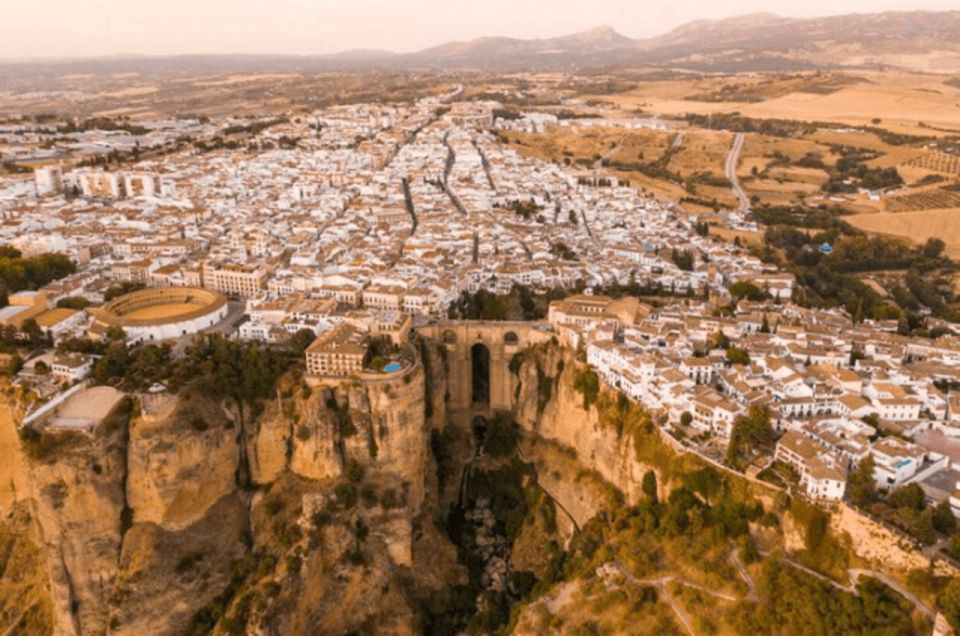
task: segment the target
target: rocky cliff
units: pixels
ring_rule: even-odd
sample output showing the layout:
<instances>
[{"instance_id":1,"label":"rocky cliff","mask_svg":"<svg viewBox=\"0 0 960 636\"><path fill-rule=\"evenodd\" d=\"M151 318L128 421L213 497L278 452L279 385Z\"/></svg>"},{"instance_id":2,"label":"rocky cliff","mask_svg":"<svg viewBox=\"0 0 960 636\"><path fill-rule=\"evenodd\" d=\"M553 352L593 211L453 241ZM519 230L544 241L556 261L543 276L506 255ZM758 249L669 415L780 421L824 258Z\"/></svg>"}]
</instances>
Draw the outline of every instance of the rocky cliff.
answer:
<instances>
[{"instance_id":1,"label":"rocky cliff","mask_svg":"<svg viewBox=\"0 0 960 636\"><path fill-rule=\"evenodd\" d=\"M140 396L130 400L90 433L45 431L14 435L12 418L4 428L3 447L16 461L4 464L4 526L22 535L12 555L42 552L45 567L26 576L21 559L1 563L25 580L16 590L4 591L3 604L15 594L37 596L37 626L44 622L59 634L171 634L194 630L236 630L240 624L263 633L307 633L324 624L334 633L375 625L392 633L417 633L422 597L462 576L453 550L423 503L436 500L436 473L431 462L423 367L419 365L391 377L308 385L295 371L281 379L274 399L245 408L210 398L200 387L183 389L177 396Z\"/></svg>"},{"instance_id":2,"label":"rocky cliff","mask_svg":"<svg viewBox=\"0 0 960 636\"><path fill-rule=\"evenodd\" d=\"M396 374L327 382L308 381L295 370L281 378L271 399L247 405L212 398L201 386L183 388L176 396L134 396L90 433L14 433L12 418L0 428L0 449L15 459L0 466L0 627L29 624L28 633L97 634L489 633L505 625L527 634L613 620L597 600L622 591L628 601L616 619L643 615L667 632L677 626L665 577L739 600L752 585L738 581L761 575L757 565L740 573L730 555L788 554L799 567L820 567L832 575L877 559L882 544L869 555L853 553L844 534L853 524L838 515L832 524L786 497L678 451L641 408L598 383L573 349L543 341L517 352L509 367L512 413L451 412L445 344L424 342L416 364ZM709 599L685 600L690 611ZM659 580L650 593L638 581ZM720 618L704 617L704 630ZM924 564L911 556L904 567Z\"/></svg>"}]
</instances>

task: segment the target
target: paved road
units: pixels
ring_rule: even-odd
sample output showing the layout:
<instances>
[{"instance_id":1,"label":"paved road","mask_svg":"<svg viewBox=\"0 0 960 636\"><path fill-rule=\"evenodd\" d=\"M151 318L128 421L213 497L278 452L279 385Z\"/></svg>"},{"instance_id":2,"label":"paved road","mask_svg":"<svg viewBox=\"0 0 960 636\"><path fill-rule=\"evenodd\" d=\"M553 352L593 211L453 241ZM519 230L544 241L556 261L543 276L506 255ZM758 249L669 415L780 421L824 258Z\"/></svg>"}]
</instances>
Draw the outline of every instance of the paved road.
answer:
<instances>
[{"instance_id":1,"label":"paved road","mask_svg":"<svg viewBox=\"0 0 960 636\"><path fill-rule=\"evenodd\" d=\"M747 214L750 210L750 200L742 188L737 175L737 165L744 141L744 133L736 133L730 152L727 157L725 168L726 177L730 181L732 190L738 201L738 206L736 211L742 214Z\"/></svg>"}]
</instances>

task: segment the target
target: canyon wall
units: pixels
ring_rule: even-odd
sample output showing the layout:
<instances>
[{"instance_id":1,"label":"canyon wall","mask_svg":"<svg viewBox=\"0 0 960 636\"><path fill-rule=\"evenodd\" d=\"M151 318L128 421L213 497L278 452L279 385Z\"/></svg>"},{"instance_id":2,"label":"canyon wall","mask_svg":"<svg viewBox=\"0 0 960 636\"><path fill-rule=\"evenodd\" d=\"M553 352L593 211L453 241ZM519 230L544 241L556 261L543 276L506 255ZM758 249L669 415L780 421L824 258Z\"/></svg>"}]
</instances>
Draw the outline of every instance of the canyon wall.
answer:
<instances>
[{"instance_id":1,"label":"canyon wall","mask_svg":"<svg viewBox=\"0 0 960 636\"><path fill-rule=\"evenodd\" d=\"M195 386L174 396L141 396L126 403L90 433L44 433L36 437L16 435L12 418L0 422L0 449L13 461L0 463L0 546L14 527L23 539L11 554L44 556L31 572L23 555L13 564L22 575L0 601L21 597L43 633L175 634L194 629L228 633L230 625L261 633L343 632L361 628L388 633L422 633L425 607L442 608L451 589L467 584L467 573L444 527L463 496L462 478L479 458L485 470L513 470L533 502L511 548L517 569L544 573L557 549L540 550L544 535L561 545L600 511L643 500L645 474L655 474L659 497L665 498L685 471L702 468L706 463L675 449L640 408L610 389L585 390L582 380L589 371L575 350L560 345L540 328L462 326L454 342L422 341L417 362L398 373L328 381L304 378L294 371L281 379L273 399L254 405L216 399ZM502 408L472 402L472 370L463 354L476 344L471 337L498 347L491 373ZM510 456L478 458L477 424L506 414L523 432ZM871 540L856 548L864 559L876 560L888 553L888 536L871 531ZM857 534L857 519L834 515L834 532ZM899 547L897 568L922 565L909 550ZM773 498L760 495L768 509Z\"/></svg>"},{"instance_id":2,"label":"canyon wall","mask_svg":"<svg viewBox=\"0 0 960 636\"><path fill-rule=\"evenodd\" d=\"M419 558L442 559L435 569L445 575L457 558L451 547L446 547L423 506L435 474L429 454L430 426L424 409L425 375L419 364L391 376L329 383L304 382L296 373L282 379L275 398L255 407L215 399L197 389L186 389L176 397L148 396L129 401L91 432L41 432L23 449L11 418L4 425L0 445L11 461L2 463L0 513L12 519L15 506L29 511L26 519L43 553L45 568L36 586L46 587L55 634L121 633L182 633L215 601L231 610L238 589L269 584L287 586L292 566L282 559L306 560L308 539L325 504L329 509L348 487L359 501L339 515L364 532L364 542L387 581ZM364 614L391 610L368 601L346 613L338 602L329 608L345 626ZM335 593L331 573L321 568L312 573L314 600ZM397 607L408 606L402 622L412 626L417 620L413 606L401 602ZM257 559L254 573L235 574L251 558ZM268 614L244 611L249 620L265 620ZM326 530L348 545L347 532Z\"/></svg>"}]
</instances>

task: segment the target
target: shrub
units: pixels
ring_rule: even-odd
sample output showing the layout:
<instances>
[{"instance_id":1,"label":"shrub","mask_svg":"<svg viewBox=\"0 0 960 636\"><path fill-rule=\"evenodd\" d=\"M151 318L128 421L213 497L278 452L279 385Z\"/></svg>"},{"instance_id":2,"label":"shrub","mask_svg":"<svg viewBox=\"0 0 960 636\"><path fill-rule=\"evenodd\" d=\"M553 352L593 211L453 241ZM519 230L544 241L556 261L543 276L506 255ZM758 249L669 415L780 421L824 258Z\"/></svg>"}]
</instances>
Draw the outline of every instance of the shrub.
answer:
<instances>
[{"instance_id":1,"label":"shrub","mask_svg":"<svg viewBox=\"0 0 960 636\"><path fill-rule=\"evenodd\" d=\"M357 490L355 486L349 483L338 483L334 490L336 505L340 510L347 510L351 509L356 505L358 497Z\"/></svg>"},{"instance_id":2,"label":"shrub","mask_svg":"<svg viewBox=\"0 0 960 636\"><path fill-rule=\"evenodd\" d=\"M516 448L519 435L517 426L509 416L498 414L490 423L487 429L483 445L484 451L494 457L502 457L513 453Z\"/></svg>"},{"instance_id":3,"label":"shrub","mask_svg":"<svg viewBox=\"0 0 960 636\"><path fill-rule=\"evenodd\" d=\"M599 395L600 387L599 376L591 369L580 369L576 371L574 382L574 387L583 397L583 405L584 409L589 409L591 405L595 404Z\"/></svg>"},{"instance_id":4,"label":"shrub","mask_svg":"<svg viewBox=\"0 0 960 636\"><path fill-rule=\"evenodd\" d=\"M354 458L350 458L347 463L345 472L348 479L352 482L356 483L362 481L365 473L364 467Z\"/></svg>"},{"instance_id":5,"label":"shrub","mask_svg":"<svg viewBox=\"0 0 960 636\"><path fill-rule=\"evenodd\" d=\"M277 496L278 497L272 497L267 499L263 507L270 516L275 516L281 512L285 507L285 503L281 497Z\"/></svg>"}]
</instances>

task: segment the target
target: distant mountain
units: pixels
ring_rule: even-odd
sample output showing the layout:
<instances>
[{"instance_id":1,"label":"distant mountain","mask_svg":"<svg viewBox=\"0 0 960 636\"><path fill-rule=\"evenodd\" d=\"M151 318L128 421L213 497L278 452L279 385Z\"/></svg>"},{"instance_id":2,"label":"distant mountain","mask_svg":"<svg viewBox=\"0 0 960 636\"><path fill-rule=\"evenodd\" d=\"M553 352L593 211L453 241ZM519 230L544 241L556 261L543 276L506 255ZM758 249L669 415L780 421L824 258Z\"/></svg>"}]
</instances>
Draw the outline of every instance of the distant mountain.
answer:
<instances>
[{"instance_id":1,"label":"distant mountain","mask_svg":"<svg viewBox=\"0 0 960 636\"><path fill-rule=\"evenodd\" d=\"M631 39L606 26L563 37L525 40L500 37L485 37L466 42L449 43L414 53L367 60L393 65L444 68L519 69L557 69L642 64L655 64L702 70L738 71L757 70L780 70L858 66L881 63L931 70L931 65L941 64L947 70L960 69L960 11L936 12L917 11L843 15L808 19L786 18L767 13L757 13L719 20L702 20L689 23L661 36L645 39Z\"/></svg>"},{"instance_id":2,"label":"distant mountain","mask_svg":"<svg viewBox=\"0 0 960 636\"><path fill-rule=\"evenodd\" d=\"M612 27L604 26L570 35L552 38L527 40L502 37L485 37L465 42L448 43L418 52L399 56L399 61L434 67L525 68L549 67L553 68L580 64L593 58L601 61L618 53L636 54L637 42L616 32Z\"/></svg>"},{"instance_id":3,"label":"distant mountain","mask_svg":"<svg viewBox=\"0 0 960 636\"><path fill-rule=\"evenodd\" d=\"M700 20L689 23L663 35L645 39L630 39L607 25L566 36L541 39L519 39L504 37L485 37L463 42L451 42L412 53L360 50L320 56L182 56L167 58L127 58L19 63L39 72L44 65L86 69L99 63L114 70L134 68L180 70L200 68L210 70L233 66L240 70L282 69L299 71L336 70L474 69L491 71L600 69L621 66L652 65L708 71L791 70L884 64L923 70L960 71L960 11L932 12L917 11L856 14L806 19L786 18L767 13L757 13L719 20Z\"/></svg>"},{"instance_id":4,"label":"distant mountain","mask_svg":"<svg viewBox=\"0 0 960 636\"><path fill-rule=\"evenodd\" d=\"M784 65L827 67L882 63L932 70L930 56L939 56L939 62L949 66L960 64L960 11L936 12L917 11L843 15L808 19L783 18L769 13L760 13L713 21L698 21L686 24L665 35L638 41L641 58L650 63L666 63L692 68L709 68L733 66L760 68L778 61Z\"/></svg>"}]
</instances>

